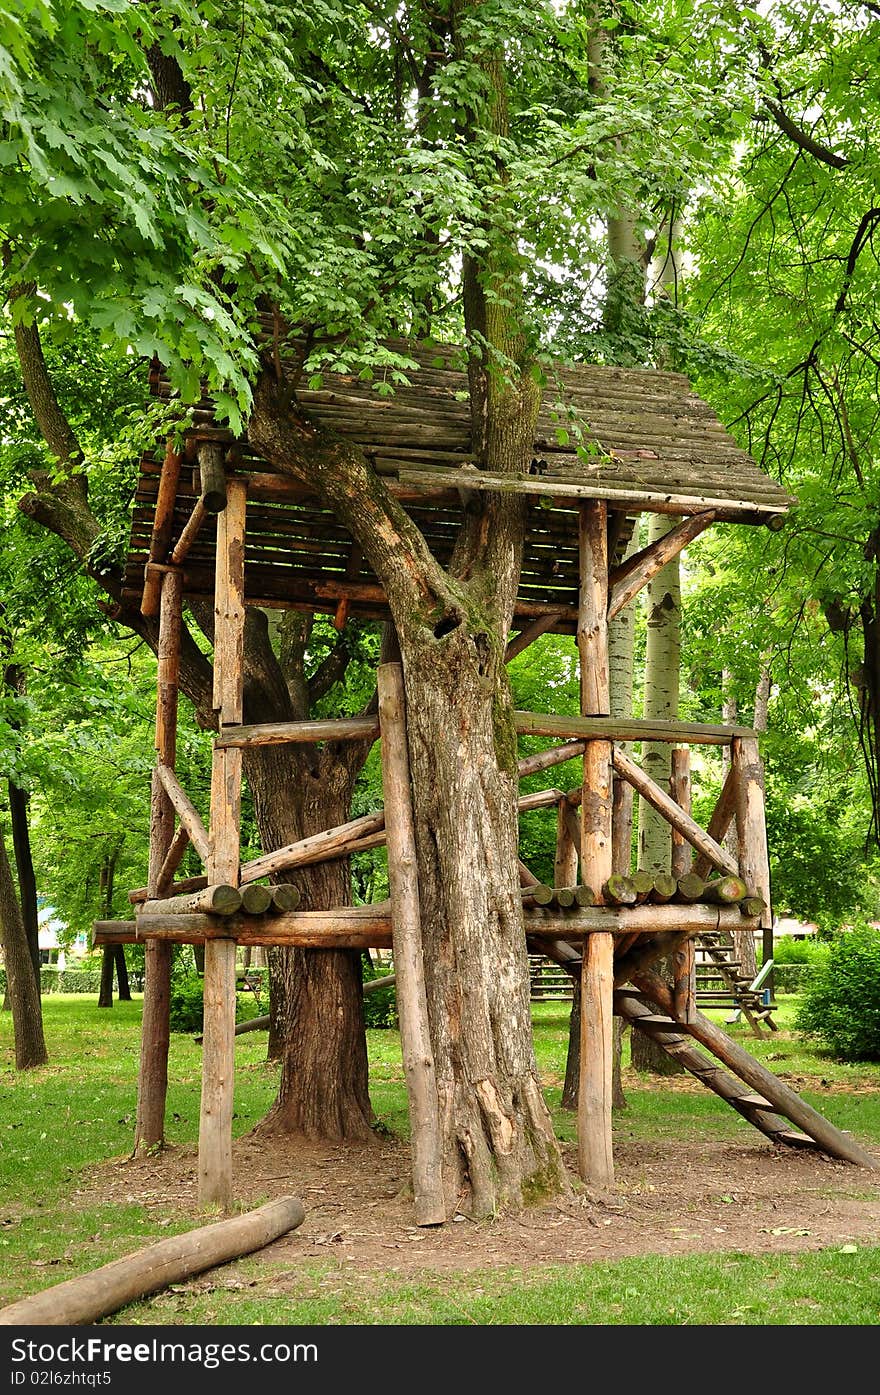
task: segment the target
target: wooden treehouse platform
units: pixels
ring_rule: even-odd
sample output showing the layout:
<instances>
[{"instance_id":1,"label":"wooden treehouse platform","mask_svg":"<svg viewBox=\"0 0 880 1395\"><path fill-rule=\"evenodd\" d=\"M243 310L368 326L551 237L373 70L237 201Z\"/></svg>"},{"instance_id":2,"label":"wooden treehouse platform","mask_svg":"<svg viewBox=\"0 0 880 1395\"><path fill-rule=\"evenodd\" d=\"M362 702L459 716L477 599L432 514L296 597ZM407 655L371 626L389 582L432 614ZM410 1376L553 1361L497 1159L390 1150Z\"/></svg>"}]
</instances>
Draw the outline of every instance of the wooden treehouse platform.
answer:
<instances>
[{"instance_id":1,"label":"wooden treehouse platform","mask_svg":"<svg viewBox=\"0 0 880 1395\"><path fill-rule=\"evenodd\" d=\"M543 407L529 473L495 478L472 460L465 377L450 350L410 348L420 366L413 386L379 399L354 379L327 374L321 391L299 391L300 406L357 445L420 528L440 563L448 561L464 511L493 489L521 493L527 504L527 540L508 660L546 631L574 634L581 674L581 715L515 712L516 731L551 743L519 761L521 780L577 758L584 774L576 789L524 793L517 807L556 809L555 886L547 887L520 861L525 951L551 959L580 981L582 1011L577 1153L582 1179L598 1187L612 1184L611 1113L612 1018L616 1012L653 1037L775 1142L815 1145L869 1167L872 1159L848 1137L830 1126L698 1013L695 944L699 937L760 928L773 945L761 759L755 734L745 727L612 718L608 674L608 624L687 543L720 520L777 526L793 501L739 448L681 375L590 367L565 373ZM201 1202L231 1206L236 951L238 944L388 950L393 954L412 1127L414 1209L420 1225L446 1219L439 1176L439 1110L426 1006L403 671L397 662L379 666L377 715L263 724L248 722L243 699L243 628L248 605L331 612L339 630L352 615L388 620L388 602L352 537L322 502L215 424L208 401L199 405L183 450L143 457L122 601L159 620L156 763L152 784L150 861L146 885L130 892L134 920L95 924L95 945L145 942L146 974L136 1140L161 1142L164 1126L170 957L174 943L205 944L205 1006L199 1192ZM244 862L239 849L242 754L270 744L377 741L381 744L382 808ZM214 604L214 701L216 720L209 815L205 822L175 773L181 623L184 600L212 596ZM388 852L390 901L377 905L327 908L302 905L296 869L384 845ZM671 828L671 873L648 877L630 865L634 795L657 810ZM689 750L693 745L727 748L729 772L706 829L691 815ZM624 547L642 510L679 516L666 536L624 560ZM661 788L629 753L634 742L668 743L673 777ZM582 457L556 444L555 420L570 406L596 451ZM181 880L175 875L187 846L201 858L203 874ZM661 955L674 966L668 984L652 970ZM735 828L735 854L723 844ZM168 395L159 370L153 387Z\"/></svg>"}]
</instances>

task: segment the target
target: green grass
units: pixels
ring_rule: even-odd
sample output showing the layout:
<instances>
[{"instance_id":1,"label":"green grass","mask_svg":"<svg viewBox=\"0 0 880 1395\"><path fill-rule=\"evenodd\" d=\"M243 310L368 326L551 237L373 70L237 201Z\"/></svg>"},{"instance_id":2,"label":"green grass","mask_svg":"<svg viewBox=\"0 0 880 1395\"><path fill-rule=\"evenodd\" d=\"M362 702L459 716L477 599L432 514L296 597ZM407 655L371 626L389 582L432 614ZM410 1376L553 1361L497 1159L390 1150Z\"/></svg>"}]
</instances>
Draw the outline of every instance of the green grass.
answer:
<instances>
[{"instance_id":1,"label":"green grass","mask_svg":"<svg viewBox=\"0 0 880 1395\"><path fill-rule=\"evenodd\" d=\"M155 1325L178 1322L247 1325L736 1325L875 1325L877 1321L880 1249L841 1250L758 1258L736 1253L677 1257L645 1256L613 1262L519 1269L514 1267L457 1274L453 1285L447 1276L428 1274L413 1282L389 1274L357 1276L326 1265L272 1273L250 1261L236 1264L233 1278L219 1274L208 1292L180 1295L166 1293L129 1307L108 1322Z\"/></svg>"},{"instance_id":2,"label":"green grass","mask_svg":"<svg viewBox=\"0 0 880 1395\"><path fill-rule=\"evenodd\" d=\"M611 1263L456 1274L455 1284L427 1273L415 1284L392 1272L360 1276L329 1265L274 1273L256 1256L178 1293L166 1292L127 1308L107 1322L232 1324L614 1324L856 1324L877 1322L880 1249L848 1249L762 1259L743 1255L649 1256ZM10 1013L0 1014L0 1283L2 1303L89 1270L140 1246L192 1226L192 1217L167 1211L136 1194L119 1207L79 1199L92 1167L127 1158L133 1134L141 1000L101 1010L83 996L55 995L43 1000L50 1065L24 1074L14 1072ZM782 1030L756 1042L744 1027L732 1030L748 1049L788 1079L833 1122L868 1142L880 1142L880 1066L843 1066L821 1055L790 1029L795 1003L785 999L778 1014ZM713 1139L751 1135L747 1125L711 1093L640 1079L624 1057L628 1109L615 1117L616 1133L645 1141L687 1137ZM543 1002L534 1006L536 1055L559 1137L575 1138L575 1117L559 1107L568 1033L568 1004ZM168 1102L169 1142L194 1145L198 1137L201 1049L189 1035L172 1036ZM245 1133L263 1116L276 1094L278 1067L265 1061L265 1035L256 1033L238 1039L234 1134ZM396 1031L368 1032L372 1100L380 1122L401 1137L408 1133L405 1087Z\"/></svg>"}]
</instances>

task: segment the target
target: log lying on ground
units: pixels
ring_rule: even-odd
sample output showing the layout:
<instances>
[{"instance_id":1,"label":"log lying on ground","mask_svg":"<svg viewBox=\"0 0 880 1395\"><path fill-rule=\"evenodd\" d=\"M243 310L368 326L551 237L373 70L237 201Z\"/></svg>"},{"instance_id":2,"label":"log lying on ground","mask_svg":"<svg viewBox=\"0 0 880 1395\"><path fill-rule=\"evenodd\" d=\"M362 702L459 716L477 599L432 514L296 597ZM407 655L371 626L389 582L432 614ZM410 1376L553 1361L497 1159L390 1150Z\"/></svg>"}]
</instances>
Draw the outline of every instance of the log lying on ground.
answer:
<instances>
[{"instance_id":1,"label":"log lying on ground","mask_svg":"<svg viewBox=\"0 0 880 1395\"><path fill-rule=\"evenodd\" d=\"M33 1325L63 1326L88 1324L164 1287L263 1247L301 1224L305 1214L301 1200L289 1195L269 1202L253 1211L168 1238L109 1263L89 1273L64 1282L0 1309L0 1325L16 1326Z\"/></svg>"}]
</instances>

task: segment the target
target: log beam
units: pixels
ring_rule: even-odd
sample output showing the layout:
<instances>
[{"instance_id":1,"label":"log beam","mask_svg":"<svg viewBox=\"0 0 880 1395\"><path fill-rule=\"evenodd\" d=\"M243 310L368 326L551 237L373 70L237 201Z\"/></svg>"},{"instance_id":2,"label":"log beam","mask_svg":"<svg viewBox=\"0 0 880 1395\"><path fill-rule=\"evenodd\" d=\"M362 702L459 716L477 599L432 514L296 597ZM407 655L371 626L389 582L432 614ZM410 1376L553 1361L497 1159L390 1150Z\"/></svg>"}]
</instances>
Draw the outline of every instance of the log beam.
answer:
<instances>
[{"instance_id":1,"label":"log beam","mask_svg":"<svg viewBox=\"0 0 880 1395\"><path fill-rule=\"evenodd\" d=\"M200 816L172 770L167 764L160 762L157 768L159 778L193 846L203 862L208 862L211 856L211 842Z\"/></svg>"},{"instance_id":2,"label":"log beam","mask_svg":"<svg viewBox=\"0 0 880 1395\"><path fill-rule=\"evenodd\" d=\"M716 520L716 511L708 510L690 516L662 537L632 556L612 571L610 579L610 592L608 604L608 620L614 618L650 581L665 565L676 557L691 542Z\"/></svg>"},{"instance_id":3,"label":"log beam","mask_svg":"<svg viewBox=\"0 0 880 1395\"><path fill-rule=\"evenodd\" d=\"M156 1242L83 1275L68 1280L0 1309L0 1326L74 1326L91 1324L132 1302L175 1283L260 1249L303 1223L305 1212L300 1199L291 1196L276 1198L253 1211Z\"/></svg>"},{"instance_id":4,"label":"log beam","mask_svg":"<svg viewBox=\"0 0 880 1395\"><path fill-rule=\"evenodd\" d=\"M204 977L204 1046L199 1137L198 1188L199 1204L230 1208L233 1200L232 1159L232 1122L235 1060L234 1041L236 998L235 973L236 942L231 938L206 941ZM246 483L233 478L226 485L226 507L218 514L214 614L214 706L221 724L241 723L243 702L244 570ZM212 762L210 825L211 852L206 869L209 881L239 885L242 750L214 747Z\"/></svg>"},{"instance_id":5,"label":"log beam","mask_svg":"<svg viewBox=\"0 0 880 1395\"><path fill-rule=\"evenodd\" d=\"M416 846L411 797L403 671L399 663L385 663L377 671L381 751L392 918L397 1005L411 1123L411 1144L415 1218L418 1225L439 1225L447 1219L442 1176L443 1153L438 1090L429 1023L423 957Z\"/></svg>"},{"instance_id":6,"label":"log beam","mask_svg":"<svg viewBox=\"0 0 880 1395\"><path fill-rule=\"evenodd\" d=\"M618 748L615 748L612 757L614 768L625 780L681 834L688 843L709 859L710 863L724 872L737 876L738 866L736 860L675 803L631 758Z\"/></svg>"},{"instance_id":7,"label":"log beam","mask_svg":"<svg viewBox=\"0 0 880 1395\"><path fill-rule=\"evenodd\" d=\"M599 738L617 742L631 742L654 741L693 745L727 745L736 737L748 738L755 736L751 728L670 721L612 717L608 715L575 716L537 713L517 710L512 714L517 734L543 736L567 740Z\"/></svg>"},{"instance_id":8,"label":"log beam","mask_svg":"<svg viewBox=\"0 0 880 1395\"><path fill-rule=\"evenodd\" d=\"M339 719L326 719L259 724L245 726L232 724L222 728L215 738L215 746L233 748L248 748L272 744L321 742L326 741L345 741L374 740L379 737L379 720L373 717L354 717Z\"/></svg>"}]
</instances>

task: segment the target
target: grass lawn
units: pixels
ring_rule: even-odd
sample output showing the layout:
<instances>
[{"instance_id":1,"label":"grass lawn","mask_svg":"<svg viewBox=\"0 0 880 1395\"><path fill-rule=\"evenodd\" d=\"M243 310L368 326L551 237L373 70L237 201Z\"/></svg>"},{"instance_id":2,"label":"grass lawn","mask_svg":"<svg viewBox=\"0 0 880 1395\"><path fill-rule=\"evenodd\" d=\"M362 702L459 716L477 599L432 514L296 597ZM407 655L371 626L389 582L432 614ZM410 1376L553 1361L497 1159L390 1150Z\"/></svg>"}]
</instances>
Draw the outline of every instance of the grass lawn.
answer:
<instances>
[{"instance_id":1,"label":"grass lawn","mask_svg":"<svg viewBox=\"0 0 880 1395\"><path fill-rule=\"evenodd\" d=\"M841 1249L766 1258L737 1254L644 1257L585 1265L488 1271L411 1281L394 1274L343 1274L337 1264L301 1270L294 1286L273 1295L271 1283L245 1292L178 1295L125 1309L107 1322L367 1324L874 1324L880 1312L880 1248ZM192 1219L163 1215L134 1195L124 1206L80 1205L76 1195L93 1165L127 1157L133 1135L141 1000L100 1010L85 996L55 995L43 1000L50 1065L21 1075L13 1070L11 1014L0 1015L0 1068L3 1103L0 1118L0 1302L8 1302L95 1267L151 1241L192 1226ZM821 1056L791 1029L794 999L781 999L780 1032L756 1042L743 1027L731 1029L748 1049L783 1074L833 1121L869 1142L880 1142L880 1065L843 1065ZM628 1068L626 1128L636 1138L733 1136L743 1123L711 1094L642 1081ZM201 1049L188 1034L172 1037L167 1134L172 1143L194 1143L198 1137ZM560 1137L574 1138L574 1116L557 1108L565 1067L569 1006L542 1002L534 1007L536 1055ZM248 1131L274 1100L278 1068L265 1062L265 1037L255 1032L237 1040L235 1135ZM398 1034L372 1030L368 1035L373 1106L385 1127L404 1136L408 1126ZM257 1272L258 1259L240 1260L237 1273Z\"/></svg>"}]
</instances>

